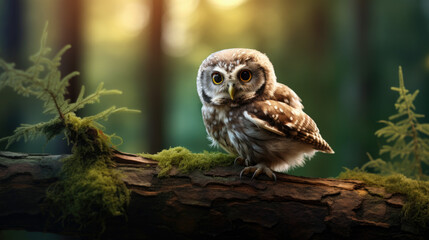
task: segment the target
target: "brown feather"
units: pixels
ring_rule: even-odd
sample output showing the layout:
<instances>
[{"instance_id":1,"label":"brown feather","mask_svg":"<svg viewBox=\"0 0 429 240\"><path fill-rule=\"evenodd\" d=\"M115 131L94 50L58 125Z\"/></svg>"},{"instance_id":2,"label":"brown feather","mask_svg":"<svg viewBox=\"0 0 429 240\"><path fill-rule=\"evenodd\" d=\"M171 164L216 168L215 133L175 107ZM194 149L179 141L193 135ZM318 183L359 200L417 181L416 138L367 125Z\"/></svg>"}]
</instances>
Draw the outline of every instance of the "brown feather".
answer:
<instances>
[{"instance_id":1,"label":"brown feather","mask_svg":"<svg viewBox=\"0 0 429 240\"><path fill-rule=\"evenodd\" d=\"M273 95L274 95L274 100L275 100L286 103L287 104L294 108L301 109L303 109L303 104L302 106L301 100L295 92L287 86L283 84L277 82L275 91Z\"/></svg>"},{"instance_id":2,"label":"brown feather","mask_svg":"<svg viewBox=\"0 0 429 240\"><path fill-rule=\"evenodd\" d=\"M278 135L292 138L304 143L311 144L314 148L314 149L328 153L333 153L333 151L327 142L322 138L315 122L304 112L302 110L296 109L283 102L269 100L265 101L256 101L246 106L245 109L251 117L255 119L253 122L259 126L274 133L279 132Z\"/></svg>"}]
</instances>

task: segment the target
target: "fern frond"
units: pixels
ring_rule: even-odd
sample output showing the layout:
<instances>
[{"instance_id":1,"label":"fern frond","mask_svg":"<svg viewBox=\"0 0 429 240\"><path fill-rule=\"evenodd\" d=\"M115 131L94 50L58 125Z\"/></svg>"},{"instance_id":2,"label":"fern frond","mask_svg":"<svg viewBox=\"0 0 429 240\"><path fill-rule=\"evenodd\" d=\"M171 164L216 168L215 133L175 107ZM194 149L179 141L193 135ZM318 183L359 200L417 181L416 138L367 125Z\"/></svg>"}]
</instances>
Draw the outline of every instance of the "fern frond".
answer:
<instances>
[{"instance_id":1,"label":"fern frond","mask_svg":"<svg viewBox=\"0 0 429 240\"><path fill-rule=\"evenodd\" d=\"M423 123L425 124L420 124L416 126L416 129L420 132L428 136L429 136L429 123Z\"/></svg>"},{"instance_id":2,"label":"fern frond","mask_svg":"<svg viewBox=\"0 0 429 240\"><path fill-rule=\"evenodd\" d=\"M112 114L119 112L125 112L136 113L140 113L140 111L138 110L130 109L125 107L117 108L115 107L117 106L113 106L95 115L86 117L84 118L85 120L96 121L101 119L104 120L108 120L108 117Z\"/></svg>"},{"instance_id":3,"label":"fern frond","mask_svg":"<svg viewBox=\"0 0 429 240\"><path fill-rule=\"evenodd\" d=\"M370 160L370 161L364 164L360 169L364 171L366 171L369 169L373 169L377 171L381 171L384 169L386 169L386 167L388 164L388 163L379 158L377 159L373 159L373 158L368 152L367 155Z\"/></svg>"},{"instance_id":4,"label":"fern frond","mask_svg":"<svg viewBox=\"0 0 429 240\"><path fill-rule=\"evenodd\" d=\"M71 104L62 110L66 114L70 112L75 112L80 109L82 109L85 105L90 104L97 103L100 101L100 97L104 95L110 95L114 94L118 95L123 93L122 92L118 90L108 90L104 88L103 89L104 83L100 83L94 93L93 93L89 95L85 98L83 98L84 90L84 88L82 88L78 98L76 102Z\"/></svg>"},{"instance_id":5,"label":"fern frond","mask_svg":"<svg viewBox=\"0 0 429 240\"><path fill-rule=\"evenodd\" d=\"M52 120L45 122L34 124L23 124L19 127L14 130L14 134L8 137L0 138L0 142L7 141L7 149L12 143L19 141L22 137L25 141L32 140L41 135L45 135L48 141L49 140L63 131L65 126L59 119L52 119Z\"/></svg>"}]
</instances>

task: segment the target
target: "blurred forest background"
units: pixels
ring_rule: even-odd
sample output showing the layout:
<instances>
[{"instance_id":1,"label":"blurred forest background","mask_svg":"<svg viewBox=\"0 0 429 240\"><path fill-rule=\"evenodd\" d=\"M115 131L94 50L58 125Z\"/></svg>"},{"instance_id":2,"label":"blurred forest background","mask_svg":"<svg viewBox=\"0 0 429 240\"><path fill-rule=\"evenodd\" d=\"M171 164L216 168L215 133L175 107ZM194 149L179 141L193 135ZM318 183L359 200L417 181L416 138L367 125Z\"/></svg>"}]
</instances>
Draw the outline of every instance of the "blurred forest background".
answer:
<instances>
[{"instance_id":1,"label":"blurred forest background","mask_svg":"<svg viewBox=\"0 0 429 240\"><path fill-rule=\"evenodd\" d=\"M213 151L209 146L200 111L201 105L196 92L196 76L199 65L210 53L226 48L241 47L257 49L267 54L274 65L278 81L288 85L302 98L306 112L316 121L323 136L335 151L334 155L318 154L305 166L292 171L296 175L323 177L335 177L345 167L351 168L361 165L368 160L366 151L376 157L383 142L374 136L374 132L383 125L376 122L396 112L393 105L398 96L389 87L398 85L398 65L403 67L406 87L412 91L421 89L416 102L417 112L429 116L429 1L420 0L350 0L314 1L280 0L48 0L41 1L20 0L0 0L0 58L16 63L19 68L29 67L28 56L38 50L41 35L45 22L49 22L48 44L55 52L68 43L73 47L63 56L62 75L77 70L82 75L72 80L69 97L73 100L83 84L89 93L102 81L107 89L119 89L125 93L120 96L103 97L101 104L89 106L80 115L102 110L113 105L143 110L141 114L120 114L112 116L104 125L107 133L115 133L125 139L118 149L128 152L157 152L164 148L183 146L195 152L206 150ZM10 89L3 89L0 93L0 137L8 136L21 123L35 123L49 118L41 114L42 104L34 99L20 97ZM37 141L15 143L9 150L25 152L66 153L70 151L61 136L47 144L43 138Z\"/></svg>"}]
</instances>

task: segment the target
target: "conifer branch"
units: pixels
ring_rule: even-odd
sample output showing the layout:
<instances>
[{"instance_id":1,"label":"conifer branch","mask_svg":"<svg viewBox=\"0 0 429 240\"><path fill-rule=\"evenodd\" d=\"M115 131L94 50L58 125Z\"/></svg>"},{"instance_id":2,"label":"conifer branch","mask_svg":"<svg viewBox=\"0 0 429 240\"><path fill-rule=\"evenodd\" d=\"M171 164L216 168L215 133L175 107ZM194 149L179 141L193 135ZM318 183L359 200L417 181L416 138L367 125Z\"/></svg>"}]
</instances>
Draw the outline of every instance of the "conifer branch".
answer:
<instances>
[{"instance_id":1,"label":"conifer branch","mask_svg":"<svg viewBox=\"0 0 429 240\"><path fill-rule=\"evenodd\" d=\"M385 162L381 159L374 160L370 156L370 162L364 165L366 168L371 167L383 173L401 173L409 177L425 178L429 177L423 173L422 166L422 161L429 165L429 139L426 137L429 136L429 124L425 123L419 123L418 118L424 117L424 115L415 113L416 106L413 103L419 92L417 89L414 93L411 93L405 88L402 69L403 68L399 67L399 87L390 88L400 94L394 106L398 112L388 118L388 121L379 121L386 125L375 132L376 136L386 138L386 142L391 144L382 146L379 154L389 153L392 160L398 156L402 159L399 161L389 162ZM420 135L426 135L425 139ZM385 164L379 164L383 162Z\"/></svg>"},{"instance_id":2,"label":"conifer branch","mask_svg":"<svg viewBox=\"0 0 429 240\"><path fill-rule=\"evenodd\" d=\"M115 94L123 94L118 90L108 90L103 87L103 83L100 83L94 93L84 97L85 89L83 85L77 100L70 104L70 100L65 98L70 79L78 75L76 71L68 74L62 78L58 68L61 64L61 57L71 46L67 45L51 58L47 57L51 49L46 47L47 35L47 24L46 24L41 38L40 47L37 53L31 56L30 61L34 64L26 70L15 69L15 65L0 59L0 69L5 70L0 75L0 90L6 86L13 88L17 93L27 97L31 95L42 101L44 110L43 113L53 114L56 116L49 121L44 123L22 125L15 130L12 136L1 138L0 141L8 141L7 147L14 142L22 138L25 140L32 139L33 136L44 135L49 139L54 135L58 134L63 130L67 130L66 136L73 133L69 133L74 129L68 129L67 121L69 121L68 115L73 114L87 105L99 102L101 96ZM111 114L118 112L139 112L136 110L131 110L127 108L116 108L114 106L102 112L82 119L84 120L93 121L100 119L106 119Z\"/></svg>"}]
</instances>

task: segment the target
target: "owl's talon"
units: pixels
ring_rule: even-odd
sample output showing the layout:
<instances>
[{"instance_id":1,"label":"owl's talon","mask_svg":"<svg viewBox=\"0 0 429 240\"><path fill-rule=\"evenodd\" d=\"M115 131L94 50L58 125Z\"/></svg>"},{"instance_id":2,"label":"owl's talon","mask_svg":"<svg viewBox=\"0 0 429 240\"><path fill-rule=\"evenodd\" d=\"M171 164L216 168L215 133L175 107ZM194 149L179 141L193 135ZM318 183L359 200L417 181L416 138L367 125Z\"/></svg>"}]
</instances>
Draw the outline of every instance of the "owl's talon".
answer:
<instances>
[{"instance_id":1,"label":"owl's talon","mask_svg":"<svg viewBox=\"0 0 429 240\"><path fill-rule=\"evenodd\" d=\"M240 176L239 174L240 178L240 181L242 179L242 175L244 171L244 169L240 172Z\"/></svg>"},{"instance_id":2,"label":"owl's talon","mask_svg":"<svg viewBox=\"0 0 429 240\"><path fill-rule=\"evenodd\" d=\"M264 171L267 176L272 179L276 182L277 181L277 177L276 177L275 173L270 170L270 172L269 172L265 170L266 171Z\"/></svg>"},{"instance_id":3,"label":"owl's talon","mask_svg":"<svg viewBox=\"0 0 429 240\"><path fill-rule=\"evenodd\" d=\"M258 176L262 173L263 173L269 177L271 179L275 181L277 180L277 178L273 171L269 168L263 164L262 165L261 163L254 166L245 167L240 173L240 179L241 179L243 174L253 173L251 180L252 180Z\"/></svg>"},{"instance_id":4,"label":"owl's talon","mask_svg":"<svg viewBox=\"0 0 429 240\"><path fill-rule=\"evenodd\" d=\"M262 168L256 168L256 169L253 174L251 178L252 181L255 177L256 177L260 175L262 171Z\"/></svg>"},{"instance_id":5,"label":"owl's talon","mask_svg":"<svg viewBox=\"0 0 429 240\"><path fill-rule=\"evenodd\" d=\"M252 167L245 167L240 173L240 180L242 177L243 173L246 174L247 174L252 170L250 168Z\"/></svg>"}]
</instances>

